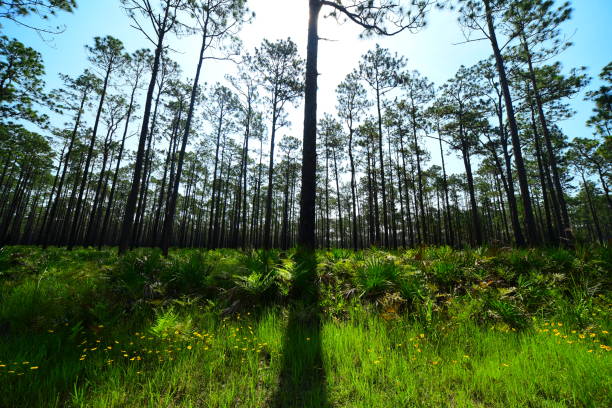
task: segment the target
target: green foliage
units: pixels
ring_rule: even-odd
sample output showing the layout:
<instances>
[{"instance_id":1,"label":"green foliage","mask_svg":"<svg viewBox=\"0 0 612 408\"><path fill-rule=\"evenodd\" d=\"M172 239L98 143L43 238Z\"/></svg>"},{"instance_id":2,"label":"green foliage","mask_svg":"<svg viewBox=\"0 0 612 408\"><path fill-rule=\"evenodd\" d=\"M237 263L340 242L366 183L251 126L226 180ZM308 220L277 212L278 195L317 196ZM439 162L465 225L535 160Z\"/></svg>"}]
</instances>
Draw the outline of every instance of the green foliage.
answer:
<instances>
[{"instance_id":1,"label":"green foliage","mask_svg":"<svg viewBox=\"0 0 612 408\"><path fill-rule=\"evenodd\" d=\"M250 304L270 301L288 293L288 283L291 279L291 263L281 261L278 251L257 250L250 253L243 257L242 261L243 269L240 274L236 274L233 279L235 286L232 291L232 295L243 301Z\"/></svg>"},{"instance_id":2,"label":"green foliage","mask_svg":"<svg viewBox=\"0 0 612 408\"><path fill-rule=\"evenodd\" d=\"M381 294L387 290L392 289L398 280L400 274L397 266L393 263L387 260L373 257L365 261L364 266L357 270L356 277L356 283L360 291L360 297L374 297Z\"/></svg>"},{"instance_id":3,"label":"green foliage","mask_svg":"<svg viewBox=\"0 0 612 408\"><path fill-rule=\"evenodd\" d=\"M528 318L518 307L511 302L503 299L490 299L487 303L494 317L498 317L513 328L525 329L528 325Z\"/></svg>"},{"instance_id":4,"label":"green foliage","mask_svg":"<svg viewBox=\"0 0 612 408\"><path fill-rule=\"evenodd\" d=\"M33 104L43 102L45 98L43 90L44 86L43 76L45 72L42 57L40 53L15 39L10 39L5 36L0 36L0 118L3 124L19 120L26 120L42 125L46 122L47 118L37 113Z\"/></svg>"},{"instance_id":5,"label":"green foliage","mask_svg":"<svg viewBox=\"0 0 612 408\"><path fill-rule=\"evenodd\" d=\"M113 250L97 251L6 247L0 250L0 406L144 406L148 405L273 406L287 400L278 392L291 390L303 407L446 406L449 396L462 406L541 406L543 401L552 406L602 407L611 405L608 393L610 370L610 249L603 247L579 247L575 251L554 249L457 251L450 248L426 248L395 253L380 251L322 251L316 254L221 250L174 250L166 260L157 250L139 249L118 258ZM346 296L348 290L357 287L357 296Z\"/></svg>"},{"instance_id":6,"label":"green foliage","mask_svg":"<svg viewBox=\"0 0 612 408\"><path fill-rule=\"evenodd\" d=\"M175 259L171 267L167 268L164 279L169 292L175 294L190 294L206 292L214 286L214 264L211 262L207 253L200 251L194 251L187 254L185 258L181 258Z\"/></svg>"},{"instance_id":7,"label":"green foliage","mask_svg":"<svg viewBox=\"0 0 612 408\"><path fill-rule=\"evenodd\" d=\"M11 1L4 1L0 3L0 17L12 20L18 17L23 17L32 14L36 14L46 19L49 15L55 15L57 11L61 11L72 12L77 7L76 0L39 0L35 1L29 0L13 0Z\"/></svg>"},{"instance_id":8,"label":"green foliage","mask_svg":"<svg viewBox=\"0 0 612 408\"><path fill-rule=\"evenodd\" d=\"M158 279L166 267L166 261L163 259L159 250L153 250L137 249L120 258L115 269L109 276L112 286L119 296L129 301L133 301L143 298L150 298L154 297L154 292L161 290Z\"/></svg>"},{"instance_id":9,"label":"green foliage","mask_svg":"<svg viewBox=\"0 0 612 408\"><path fill-rule=\"evenodd\" d=\"M398 285L398 290L402 297L411 304L414 305L428 297L429 292L423 275L419 273L413 273L399 280Z\"/></svg>"}]
</instances>

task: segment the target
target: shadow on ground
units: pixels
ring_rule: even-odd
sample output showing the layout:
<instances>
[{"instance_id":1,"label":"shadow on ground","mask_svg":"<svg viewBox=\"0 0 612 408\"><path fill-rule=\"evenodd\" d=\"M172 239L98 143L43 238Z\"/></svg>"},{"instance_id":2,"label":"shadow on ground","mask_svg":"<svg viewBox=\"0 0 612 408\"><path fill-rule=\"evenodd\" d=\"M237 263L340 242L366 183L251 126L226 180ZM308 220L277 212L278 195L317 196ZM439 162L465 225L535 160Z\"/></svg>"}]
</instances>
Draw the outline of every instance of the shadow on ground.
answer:
<instances>
[{"instance_id":1,"label":"shadow on ground","mask_svg":"<svg viewBox=\"0 0 612 408\"><path fill-rule=\"evenodd\" d=\"M282 364L277 391L273 396L270 404L270 408L319 408L330 407L327 400L326 379L322 356L321 330L322 326L319 291L316 272L316 256L312 253L302 253L295 256L298 266L297 277L293 283L292 300L289 310L289 317L285 335L283 339L282 358Z\"/></svg>"}]
</instances>

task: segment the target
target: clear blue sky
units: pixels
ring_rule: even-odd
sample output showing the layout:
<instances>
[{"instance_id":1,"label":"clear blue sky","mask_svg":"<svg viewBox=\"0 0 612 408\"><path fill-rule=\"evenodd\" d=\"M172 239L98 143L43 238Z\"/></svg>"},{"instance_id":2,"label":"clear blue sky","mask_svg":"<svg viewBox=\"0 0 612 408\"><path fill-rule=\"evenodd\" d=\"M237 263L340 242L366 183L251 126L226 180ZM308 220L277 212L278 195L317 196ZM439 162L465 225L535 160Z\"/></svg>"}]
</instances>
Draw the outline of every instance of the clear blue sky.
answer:
<instances>
[{"instance_id":1,"label":"clear blue sky","mask_svg":"<svg viewBox=\"0 0 612 408\"><path fill-rule=\"evenodd\" d=\"M428 27L418 34L407 33L391 38L364 40L358 40L359 30L350 23L340 26L330 18L321 22L321 36L333 40L321 42L319 69L320 73L319 114L335 111L335 87L356 65L360 56L378 41L381 45L406 56L409 63L408 68L418 70L439 86L454 74L460 65L471 65L490 54L490 46L486 42L452 45L463 38L454 13L436 11L430 15ZM16 26L10 22L4 23L4 34L18 39L42 53L46 67L48 89L60 86L58 72L77 76L87 65L85 45L91 43L94 36L112 35L122 40L129 51L149 46L140 33L130 27L130 22L121 9L119 0L80 0L75 14L61 14L51 22L66 25L66 30L63 34L44 39L31 31ZM575 45L558 57L566 69L585 65L594 79L588 89L599 87L599 82L596 78L602 67L612 60L612 0L574 0L572 4L574 9L573 18L563 26L563 32L571 36ZM248 50L258 45L263 38L274 39L292 37L305 56L308 0L248 0L250 7L257 15L254 23L243 30L242 38ZM560 124L570 138L588 136L591 132L584 125L591 113L592 105L580 95L570 102L577 113L574 118ZM172 57L182 64L185 76L192 77L199 47L195 38L173 39L173 46L178 52ZM205 69L202 80L209 83L223 79L224 74L233 69L232 64L212 62ZM282 132L301 137L302 127L302 107L296 107L289 115L294 126ZM452 170L462 172L463 168L459 160L453 159L451 165ZM432 164L438 163L437 150L431 145Z\"/></svg>"}]
</instances>

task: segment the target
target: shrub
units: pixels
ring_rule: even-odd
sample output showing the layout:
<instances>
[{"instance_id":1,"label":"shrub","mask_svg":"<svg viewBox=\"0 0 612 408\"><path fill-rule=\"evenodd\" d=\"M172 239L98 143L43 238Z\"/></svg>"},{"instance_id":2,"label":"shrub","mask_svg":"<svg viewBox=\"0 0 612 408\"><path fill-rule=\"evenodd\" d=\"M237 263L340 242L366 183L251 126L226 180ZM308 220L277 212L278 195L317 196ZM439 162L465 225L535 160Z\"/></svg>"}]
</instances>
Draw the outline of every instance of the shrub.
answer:
<instances>
[{"instance_id":1,"label":"shrub","mask_svg":"<svg viewBox=\"0 0 612 408\"><path fill-rule=\"evenodd\" d=\"M448 287L462 278L463 272L458 263L451 260L434 260L430 266L429 269L435 282L445 287Z\"/></svg>"},{"instance_id":2,"label":"shrub","mask_svg":"<svg viewBox=\"0 0 612 408\"><path fill-rule=\"evenodd\" d=\"M192 251L186 254L186 258L179 257L173 261L171 267L167 269L163 279L169 293L174 294L186 294L203 293L214 286L214 266L210 261L207 253L202 251Z\"/></svg>"},{"instance_id":3,"label":"shrub","mask_svg":"<svg viewBox=\"0 0 612 408\"><path fill-rule=\"evenodd\" d=\"M398 290L401 295L409 304L413 304L424 299L428 296L428 290L426 286L425 281L421 273L414 273L405 276L399 280L398 285Z\"/></svg>"},{"instance_id":4,"label":"shrub","mask_svg":"<svg viewBox=\"0 0 612 408\"><path fill-rule=\"evenodd\" d=\"M111 272L110 277L113 289L121 296L124 296L127 300L132 301L143 298L152 298L155 293L161 294L161 290L159 280L160 275L164 275L164 270L167 266L159 250L137 249L126 254L120 258L115 269Z\"/></svg>"},{"instance_id":5,"label":"shrub","mask_svg":"<svg viewBox=\"0 0 612 408\"><path fill-rule=\"evenodd\" d=\"M384 260L378 257L373 257L368 260L365 263L357 272L356 278L361 297L371 297L379 295L395 286L399 280L400 276L400 270L396 264L388 260Z\"/></svg>"},{"instance_id":6,"label":"shrub","mask_svg":"<svg viewBox=\"0 0 612 408\"><path fill-rule=\"evenodd\" d=\"M279 253L275 251L258 250L252 252L244 257L242 261L243 265L243 273L234 275L233 281L235 285L232 291L232 296L248 303L267 302L280 296L288 294L288 288L289 282L292 278L291 274L292 262L281 261Z\"/></svg>"},{"instance_id":7,"label":"shrub","mask_svg":"<svg viewBox=\"0 0 612 408\"><path fill-rule=\"evenodd\" d=\"M519 329L527 328L528 324L528 319L524 312L517 306L507 300L497 299L490 299L486 302L488 306L493 313L493 317L498 317L511 327Z\"/></svg>"}]
</instances>

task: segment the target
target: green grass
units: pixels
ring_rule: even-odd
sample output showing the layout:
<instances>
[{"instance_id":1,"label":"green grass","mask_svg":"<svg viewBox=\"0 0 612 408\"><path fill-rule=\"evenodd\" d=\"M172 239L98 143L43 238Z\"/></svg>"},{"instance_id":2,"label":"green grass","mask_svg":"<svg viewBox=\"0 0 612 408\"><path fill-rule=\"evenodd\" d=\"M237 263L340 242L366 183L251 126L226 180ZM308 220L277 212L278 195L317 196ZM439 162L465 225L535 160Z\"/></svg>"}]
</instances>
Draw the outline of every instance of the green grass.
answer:
<instances>
[{"instance_id":1,"label":"green grass","mask_svg":"<svg viewBox=\"0 0 612 408\"><path fill-rule=\"evenodd\" d=\"M155 250L138 250L119 260L112 249L97 251L11 247L0 250L0 406L17 407L457 407L612 407L612 379L611 342L610 249L599 247L579 248L574 252L556 249L455 251L449 248L428 248L389 253L377 250L357 252L338 250L317 253L317 260L301 260L294 253L176 250L166 260ZM316 277L304 274L305 264L317 265Z\"/></svg>"}]
</instances>

